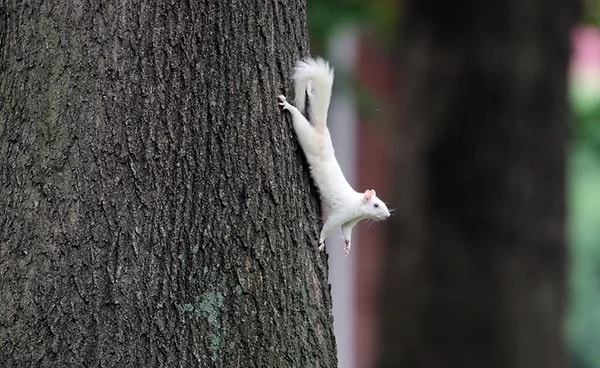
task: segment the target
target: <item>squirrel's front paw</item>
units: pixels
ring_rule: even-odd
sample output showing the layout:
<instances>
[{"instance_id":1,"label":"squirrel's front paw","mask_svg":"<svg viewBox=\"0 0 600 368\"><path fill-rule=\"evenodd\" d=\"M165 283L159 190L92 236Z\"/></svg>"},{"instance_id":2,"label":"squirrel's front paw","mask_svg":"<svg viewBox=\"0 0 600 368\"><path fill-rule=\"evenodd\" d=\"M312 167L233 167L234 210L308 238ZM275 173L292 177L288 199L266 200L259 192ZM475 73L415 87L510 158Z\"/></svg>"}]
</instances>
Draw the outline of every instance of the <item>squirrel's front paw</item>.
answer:
<instances>
[{"instance_id":1,"label":"squirrel's front paw","mask_svg":"<svg viewBox=\"0 0 600 368\"><path fill-rule=\"evenodd\" d=\"M321 251L323 251L325 249L325 245L324 241L321 241L319 244L318 250Z\"/></svg>"},{"instance_id":2,"label":"squirrel's front paw","mask_svg":"<svg viewBox=\"0 0 600 368\"><path fill-rule=\"evenodd\" d=\"M344 257L346 257L348 256L350 252L351 246L350 240L345 240L345 244L343 252L344 252Z\"/></svg>"}]
</instances>

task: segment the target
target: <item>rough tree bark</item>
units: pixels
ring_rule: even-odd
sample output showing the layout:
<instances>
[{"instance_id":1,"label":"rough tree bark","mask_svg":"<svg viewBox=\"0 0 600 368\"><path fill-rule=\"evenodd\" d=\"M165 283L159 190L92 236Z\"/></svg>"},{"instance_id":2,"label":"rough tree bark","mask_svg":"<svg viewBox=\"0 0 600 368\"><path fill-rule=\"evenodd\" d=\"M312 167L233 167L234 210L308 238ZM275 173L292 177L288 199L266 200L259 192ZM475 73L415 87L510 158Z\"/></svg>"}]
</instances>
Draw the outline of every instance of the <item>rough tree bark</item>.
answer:
<instances>
[{"instance_id":1,"label":"rough tree bark","mask_svg":"<svg viewBox=\"0 0 600 368\"><path fill-rule=\"evenodd\" d=\"M317 199L288 123L278 109L275 96L289 90L289 73L296 58L308 52L304 1L268 2L236 1L57 1L0 1L0 360L3 366L82 367L169 366L230 367L331 367L337 364L325 259L316 250L319 220Z\"/></svg>"},{"instance_id":2,"label":"rough tree bark","mask_svg":"<svg viewBox=\"0 0 600 368\"><path fill-rule=\"evenodd\" d=\"M569 52L569 30L575 20L576 9L572 2L502 1L461 3L432 0L409 2L404 19L403 36L405 122L397 135L402 149L396 165L399 180L396 201L400 214L395 217L384 275L386 288L382 297L382 347L379 367L476 367L547 368L567 366L562 331L565 285L564 204L564 173L567 130L566 75Z\"/></svg>"}]
</instances>

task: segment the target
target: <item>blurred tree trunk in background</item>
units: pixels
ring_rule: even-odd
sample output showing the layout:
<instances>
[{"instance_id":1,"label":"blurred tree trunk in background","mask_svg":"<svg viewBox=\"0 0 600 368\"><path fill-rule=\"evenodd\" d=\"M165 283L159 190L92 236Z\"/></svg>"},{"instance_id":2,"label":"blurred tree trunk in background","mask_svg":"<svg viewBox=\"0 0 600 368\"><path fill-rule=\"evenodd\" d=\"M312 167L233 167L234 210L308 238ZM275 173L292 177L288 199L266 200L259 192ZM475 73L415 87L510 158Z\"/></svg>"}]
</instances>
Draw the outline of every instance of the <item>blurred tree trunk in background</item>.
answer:
<instances>
[{"instance_id":1,"label":"blurred tree trunk in background","mask_svg":"<svg viewBox=\"0 0 600 368\"><path fill-rule=\"evenodd\" d=\"M307 53L305 5L302 1L262 4L240 0L185 2L94 2L78 1L0 2L0 360L5 367L154 367L333 367L336 361L326 263L316 247L319 220L318 203L289 125L279 110L275 96L281 92L299 52Z\"/></svg>"},{"instance_id":2,"label":"blurred tree trunk in background","mask_svg":"<svg viewBox=\"0 0 600 368\"><path fill-rule=\"evenodd\" d=\"M402 82L405 120L398 130L397 195L395 206L399 206L383 276L385 290L382 299L382 343L379 367L483 367L550 368L567 366L562 327L565 298L565 163L568 117L566 95L567 66L569 54L569 31L576 18L576 5L565 0L550 4L541 0L525 2L520 0L458 3L415 0L406 5L402 34L406 42L401 47L404 78Z\"/></svg>"}]
</instances>

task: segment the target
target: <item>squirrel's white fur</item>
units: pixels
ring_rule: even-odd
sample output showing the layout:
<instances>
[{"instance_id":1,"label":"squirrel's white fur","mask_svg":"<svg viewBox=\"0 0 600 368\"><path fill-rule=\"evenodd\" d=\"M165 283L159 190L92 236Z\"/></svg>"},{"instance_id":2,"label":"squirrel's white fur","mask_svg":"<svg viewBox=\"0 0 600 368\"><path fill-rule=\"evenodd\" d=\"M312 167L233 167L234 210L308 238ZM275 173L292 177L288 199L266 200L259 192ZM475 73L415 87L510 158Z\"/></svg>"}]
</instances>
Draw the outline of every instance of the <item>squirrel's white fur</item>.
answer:
<instances>
[{"instance_id":1,"label":"squirrel's white fur","mask_svg":"<svg viewBox=\"0 0 600 368\"><path fill-rule=\"evenodd\" d=\"M390 214L386 206L376 195L374 190L367 190L363 193L356 192L347 181L334 154L334 150L326 121L333 82L333 71L323 59L316 59L308 58L297 63L293 76L296 96L296 107L288 103L284 95L278 96L280 106L291 113L293 126L298 140L303 150L310 167L312 177L320 193L321 199L327 211L327 217L320 235L319 244L319 250L323 250L326 237L335 229L341 228L345 243L344 254L348 255L351 245L351 230L360 220L367 219L382 220L388 218ZM306 97L308 97L308 106L306 106ZM303 113L309 117L308 121Z\"/></svg>"}]
</instances>

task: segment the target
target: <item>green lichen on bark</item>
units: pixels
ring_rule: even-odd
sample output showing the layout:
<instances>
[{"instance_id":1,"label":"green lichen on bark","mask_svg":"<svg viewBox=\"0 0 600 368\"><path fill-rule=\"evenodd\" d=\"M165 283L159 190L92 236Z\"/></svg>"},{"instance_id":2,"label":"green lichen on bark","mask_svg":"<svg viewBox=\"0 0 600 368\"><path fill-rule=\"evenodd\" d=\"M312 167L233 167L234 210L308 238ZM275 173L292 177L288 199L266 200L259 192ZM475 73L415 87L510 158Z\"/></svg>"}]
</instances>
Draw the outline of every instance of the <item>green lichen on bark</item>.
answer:
<instances>
[{"instance_id":1,"label":"green lichen on bark","mask_svg":"<svg viewBox=\"0 0 600 368\"><path fill-rule=\"evenodd\" d=\"M223 313L223 307L225 298L222 292L206 292L196 297L193 303L186 303L176 306L181 313L189 313L194 315L198 318L205 319L208 324L208 337L209 341L208 345L211 355L211 359L213 362L217 362L219 355L219 350L222 340L222 333L223 327L219 316Z\"/></svg>"}]
</instances>

